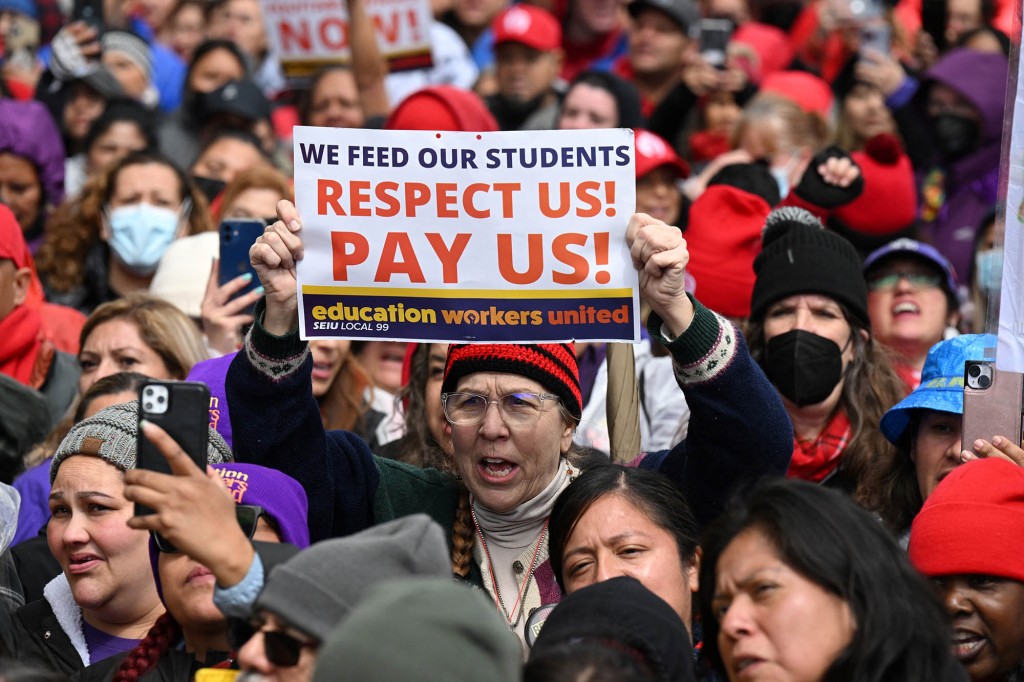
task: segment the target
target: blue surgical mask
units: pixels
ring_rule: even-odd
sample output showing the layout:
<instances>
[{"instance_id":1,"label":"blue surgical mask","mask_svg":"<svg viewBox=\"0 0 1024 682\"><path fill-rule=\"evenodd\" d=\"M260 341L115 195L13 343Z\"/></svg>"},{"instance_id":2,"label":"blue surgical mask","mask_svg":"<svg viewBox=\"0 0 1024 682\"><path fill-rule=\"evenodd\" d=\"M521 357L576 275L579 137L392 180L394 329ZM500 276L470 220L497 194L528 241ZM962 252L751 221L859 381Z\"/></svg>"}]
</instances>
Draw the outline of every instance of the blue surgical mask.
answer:
<instances>
[{"instance_id":1,"label":"blue surgical mask","mask_svg":"<svg viewBox=\"0 0 1024 682\"><path fill-rule=\"evenodd\" d=\"M991 294L999 289L1001 284L1003 261L1003 248L994 248L986 251L979 251L975 257L975 267L978 285L986 294Z\"/></svg>"},{"instance_id":2,"label":"blue surgical mask","mask_svg":"<svg viewBox=\"0 0 1024 682\"><path fill-rule=\"evenodd\" d=\"M790 189L788 175L789 175L789 171L787 167L778 168L774 167L770 167L769 172L775 180L778 185L780 200L784 199L788 196Z\"/></svg>"},{"instance_id":3,"label":"blue surgical mask","mask_svg":"<svg viewBox=\"0 0 1024 682\"><path fill-rule=\"evenodd\" d=\"M129 270L138 275L148 275L153 273L170 244L176 236L181 217L181 212L144 203L140 203L109 210L108 217L111 235L108 243L118 260Z\"/></svg>"}]
</instances>

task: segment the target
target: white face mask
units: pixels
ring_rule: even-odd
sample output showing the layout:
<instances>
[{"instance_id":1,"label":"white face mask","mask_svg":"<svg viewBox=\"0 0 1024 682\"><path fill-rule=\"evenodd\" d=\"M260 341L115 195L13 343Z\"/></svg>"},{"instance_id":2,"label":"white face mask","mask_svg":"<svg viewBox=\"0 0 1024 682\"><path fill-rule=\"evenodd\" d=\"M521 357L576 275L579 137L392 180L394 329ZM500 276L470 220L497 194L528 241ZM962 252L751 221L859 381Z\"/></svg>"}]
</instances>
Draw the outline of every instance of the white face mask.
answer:
<instances>
[{"instance_id":1,"label":"white face mask","mask_svg":"<svg viewBox=\"0 0 1024 682\"><path fill-rule=\"evenodd\" d=\"M119 207L108 211L107 218L110 231L109 246L119 261L129 270L138 275L148 275L154 272L168 247L177 235L183 212L143 203Z\"/></svg>"},{"instance_id":2,"label":"white face mask","mask_svg":"<svg viewBox=\"0 0 1024 682\"><path fill-rule=\"evenodd\" d=\"M790 159L783 166L770 166L769 171L777 183L781 200L787 197L791 189L789 178L794 169L796 168L799 162L799 158L794 151L790 155Z\"/></svg>"}]
</instances>

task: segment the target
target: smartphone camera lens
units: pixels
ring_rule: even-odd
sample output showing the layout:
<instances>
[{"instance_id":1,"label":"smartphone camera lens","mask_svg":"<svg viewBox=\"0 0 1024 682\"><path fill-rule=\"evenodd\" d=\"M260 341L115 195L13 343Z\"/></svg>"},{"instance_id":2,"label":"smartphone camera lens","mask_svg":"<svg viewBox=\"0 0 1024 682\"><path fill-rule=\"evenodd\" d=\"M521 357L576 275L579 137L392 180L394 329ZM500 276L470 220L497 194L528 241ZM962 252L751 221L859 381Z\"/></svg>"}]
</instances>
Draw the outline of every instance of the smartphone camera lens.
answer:
<instances>
[{"instance_id":1,"label":"smartphone camera lens","mask_svg":"<svg viewBox=\"0 0 1024 682\"><path fill-rule=\"evenodd\" d=\"M163 395L159 395L158 397L157 395L157 401L159 404L163 404L165 402L165 398Z\"/></svg>"},{"instance_id":2,"label":"smartphone camera lens","mask_svg":"<svg viewBox=\"0 0 1024 682\"><path fill-rule=\"evenodd\" d=\"M151 402L146 402L144 406L145 406L146 411L152 411L153 407L153 403Z\"/></svg>"},{"instance_id":3,"label":"smartphone camera lens","mask_svg":"<svg viewBox=\"0 0 1024 682\"><path fill-rule=\"evenodd\" d=\"M968 371L970 377L974 378L978 378L981 373L981 368L977 365L972 365Z\"/></svg>"},{"instance_id":4,"label":"smartphone camera lens","mask_svg":"<svg viewBox=\"0 0 1024 682\"><path fill-rule=\"evenodd\" d=\"M977 383L980 388L984 389L988 388L991 384L991 377L987 376L982 376L978 377Z\"/></svg>"}]
</instances>

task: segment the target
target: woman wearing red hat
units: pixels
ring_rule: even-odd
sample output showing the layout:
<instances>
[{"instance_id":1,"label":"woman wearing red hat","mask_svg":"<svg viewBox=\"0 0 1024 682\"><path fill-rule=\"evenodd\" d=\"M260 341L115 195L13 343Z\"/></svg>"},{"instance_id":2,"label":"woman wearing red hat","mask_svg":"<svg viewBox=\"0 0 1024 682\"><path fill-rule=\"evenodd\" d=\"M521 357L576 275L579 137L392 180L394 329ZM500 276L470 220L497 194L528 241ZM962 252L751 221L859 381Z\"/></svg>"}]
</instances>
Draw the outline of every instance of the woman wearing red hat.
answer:
<instances>
[{"instance_id":1,"label":"woman wearing red hat","mask_svg":"<svg viewBox=\"0 0 1024 682\"><path fill-rule=\"evenodd\" d=\"M250 253L268 295L258 306L254 330L228 372L227 389L239 452L252 461L283 470L301 481L310 496L311 538L341 535L412 512L425 512L452 531L451 551L453 572L488 591L498 615L522 638L529 615L542 605L557 602L561 595L547 556L548 516L560 492L581 472L572 448L572 434L580 419L582 401L576 357L570 344L490 344L450 346L441 388L454 471L425 470L372 456L362 441L346 432L324 432L310 394L305 344L298 339L294 263L304 255L300 221L293 205L281 202L278 221L254 245ZM788 421L777 395L751 360L735 328L684 293L687 250L678 229L637 214L630 221L627 237L640 272L641 292L654 310L648 327L673 355L677 379L693 412L689 438L670 451L641 454L633 465L663 473L684 489L698 522L706 525L722 508L727 490L738 480L783 473L793 447ZM756 455L747 445L757 441Z\"/></svg>"},{"instance_id":2,"label":"woman wearing red hat","mask_svg":"<svg viewBox=\"0 0 1024 682\"><path fill-rule=\"evenodd\" d=\"M973 682L1016 682L1024 678L1024 564L1020 561L1024 552L1024 469L1012 463L998 459L985 459L971 462L955 470L937 486L913 522L908 555L916 568L933 580L953 625L952 653L964 666Z\"/></svg>"}]
</instances>

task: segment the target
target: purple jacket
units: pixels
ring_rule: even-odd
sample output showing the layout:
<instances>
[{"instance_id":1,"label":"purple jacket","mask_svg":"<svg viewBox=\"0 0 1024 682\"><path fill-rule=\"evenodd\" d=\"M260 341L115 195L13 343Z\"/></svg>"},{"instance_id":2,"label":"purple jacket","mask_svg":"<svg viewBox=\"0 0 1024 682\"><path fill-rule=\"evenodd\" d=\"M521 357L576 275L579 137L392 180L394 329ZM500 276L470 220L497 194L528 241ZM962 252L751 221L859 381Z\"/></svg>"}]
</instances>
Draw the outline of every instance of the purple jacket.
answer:
<instances>
[{"instance_id":1,"label":"purple jacket","mask_svg":"<svg viewBox=\"0 0 1024 682\"><path fill-rule=\"evenodd\" d=\"M954 90L975 106L982 118L982 128L977 150L944 168L946 200L936 219L921 225L922 236L933 243L952 263L962 283L970 271L974 240L981 220L994 209L997 188L1004 102L1008 72L1008 61L1003 55L982 53L967 49L956 49L940 59L927 73L926 83L940 83Z\"/></svg>"}]
</instances>

